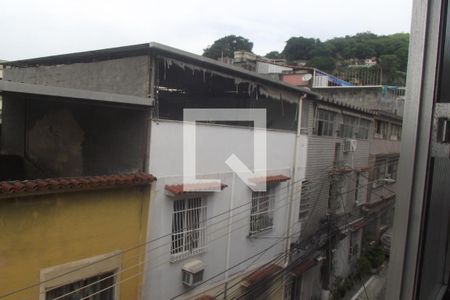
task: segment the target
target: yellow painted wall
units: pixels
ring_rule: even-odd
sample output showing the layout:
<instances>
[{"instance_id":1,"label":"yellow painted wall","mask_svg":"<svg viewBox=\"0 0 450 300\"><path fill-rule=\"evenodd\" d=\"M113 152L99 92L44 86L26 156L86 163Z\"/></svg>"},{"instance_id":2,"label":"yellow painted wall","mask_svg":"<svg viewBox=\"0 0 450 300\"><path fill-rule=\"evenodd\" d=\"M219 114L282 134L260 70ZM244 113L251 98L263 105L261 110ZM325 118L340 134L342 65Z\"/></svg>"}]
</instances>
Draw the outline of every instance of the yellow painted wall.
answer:
<instances>
[{"instance_id":1,"label":"yellow painted wall","mask_svg":"<svg viewBox=\"0 0 450 300\"><path fill-rule=\"evenodd\" d=\"M42 269L84 259L118 250L123 250L145 242L146 238L149 201L149 187L129 187L125 188L79 192L0 199L0 295L39 282ZM130 277L144 270L142 264L120 274L120 280L129 279L120 284L119 289L120 299L138 299L142 282L142 276ZM121 255L121 269L127 269L144 260L144 246ZM39 299L39 287L37 286L22 292L3 299Z\"/></svg>"}]
</instances>

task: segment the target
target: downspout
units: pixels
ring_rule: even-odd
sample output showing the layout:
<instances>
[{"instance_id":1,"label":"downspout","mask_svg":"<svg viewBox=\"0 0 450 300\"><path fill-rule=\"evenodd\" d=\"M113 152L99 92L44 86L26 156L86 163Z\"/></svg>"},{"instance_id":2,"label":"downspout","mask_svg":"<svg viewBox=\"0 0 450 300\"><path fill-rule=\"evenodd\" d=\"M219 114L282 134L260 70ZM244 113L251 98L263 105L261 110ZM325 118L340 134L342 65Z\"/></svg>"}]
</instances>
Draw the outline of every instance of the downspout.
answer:
<instances>
[{"instance_id":1,"label":"downspout","mask_svg":"<svg viewBox=\"0 0 450 300\"><path fill-rule=\"evenodd\" d=\"M235 178L236 173L234 171L232 174L232 180L230 201L228 219L228 230L227 237L226 258L225 275L224 296L224 300L228 299L227 298L227 291L229 276L230 261L231 243L232 220L233 215L234 201Z\"/></svg>"},{"instance_id":2,"label":"downspout","mask_svg":"<svg viewBox=\"0 0 450 300\"><path fill-rule=\"evenodd\" d=\"M288 266L290 258L289 251L290 253L291 237L291 233L292 205L294 197L294 187L296 178L298 142L301 134L301 118L303 102L307 95L305 94L300 97L298 107L297 129L296 134L294 146L292 178L290 182L290 186L289 190L290 194L289 200L288 211L287 234L286 239L285 252L286 254L284 267Z\"/></svg>"}]
</instances>

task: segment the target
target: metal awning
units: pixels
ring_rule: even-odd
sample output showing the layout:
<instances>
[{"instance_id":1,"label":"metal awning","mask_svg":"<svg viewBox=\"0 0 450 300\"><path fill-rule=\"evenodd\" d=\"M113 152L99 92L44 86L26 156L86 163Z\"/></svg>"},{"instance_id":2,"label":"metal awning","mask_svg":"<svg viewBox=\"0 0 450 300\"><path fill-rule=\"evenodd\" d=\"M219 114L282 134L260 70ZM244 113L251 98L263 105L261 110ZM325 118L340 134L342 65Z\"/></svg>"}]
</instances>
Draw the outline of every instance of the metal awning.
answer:
<instances>
[{"instance_id":1,"label":"metal awning","mask_svg":"<svg viewBox=\"0 0 450 300\"><path fill-rule=\"evenodd\" d=\"M94 91L78 89L59 87L24 83L12 81L0 80L0 94L20 94L62 98L70 99L116 103L144 106L152 106L154 102L152 98L140 97L136 96L112 93Z\"/></svg>"}]
</instances>

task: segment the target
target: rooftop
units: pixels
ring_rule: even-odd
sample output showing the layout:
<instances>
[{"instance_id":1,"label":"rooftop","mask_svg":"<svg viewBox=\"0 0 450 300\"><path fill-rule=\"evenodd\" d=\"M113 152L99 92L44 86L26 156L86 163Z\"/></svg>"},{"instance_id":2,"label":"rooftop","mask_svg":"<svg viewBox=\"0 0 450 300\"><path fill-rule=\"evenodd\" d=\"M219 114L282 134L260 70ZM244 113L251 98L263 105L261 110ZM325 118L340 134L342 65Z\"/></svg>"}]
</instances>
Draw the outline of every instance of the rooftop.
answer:
<instances>
[{"instance_id":1,"label":"rooftop","mask_svg":"<svg viewBox=\"0 0 450 300\"><path fill-rule=\"evenodd\" d=\"M330 105L342 107L364 113L371 114L369 110L332 99L325 98L318 93L312 91L308 88L299 87L291 84L269 78L254 72L245 69L191 53L155 42L119 47L74 53L58 55L14 61L9 61L4 64L7 67L27 67L64 64L85 63L133 56L148 55L151 53L161 54L170 58L179 59L189 63L215 71L233 75L241 78L266 84L270 86L286 89L288 91L296 93L306 94L308 99L315 100L320 100Z\"/></svg>"},{"instance_id":2,"label":"rooftop","mask_svg":"<svg viewBox=\"0 0 450 300\"><path fill-rule=\"evenodd\" d=\"M65 178L55 178L15 181L6 181L0 182L0 198L5 198L13 196L22 196L40 194L44 194L70 192L124 187L129 186L146 185L156 180L156 179L153 175L140 172L139 173L121 174L114 175L94 176L71 177Z\"/></svg>"}]
</instances>

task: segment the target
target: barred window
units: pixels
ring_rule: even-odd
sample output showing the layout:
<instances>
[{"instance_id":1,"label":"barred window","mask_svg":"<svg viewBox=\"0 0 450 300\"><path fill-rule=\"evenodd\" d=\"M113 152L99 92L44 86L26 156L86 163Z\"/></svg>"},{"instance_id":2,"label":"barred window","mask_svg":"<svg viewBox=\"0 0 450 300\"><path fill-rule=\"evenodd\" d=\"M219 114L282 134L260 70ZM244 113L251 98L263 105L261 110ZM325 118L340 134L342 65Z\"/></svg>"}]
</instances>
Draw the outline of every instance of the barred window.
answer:
<instances>
[{"instance_id":1,"label":"barred window","mask_svg":"<svg viewBox=\"0 0 450 300\"><path fill-rule=\"evenodd\" d=\"M359 125L358 136L356 136L360 139L368 139L369 133L370 124L371 122L369 120L361 119L359 121Z\"/></svg>"},{"instance_id":2,"label":"barred window","mask_svg":"<svg viewBox=\"0 0 450 300\"><path fill-rule=\"evenodd\" d=\"M180 199L174 201L174 205L172 223L172 241L171 248L172 260L180 259L192 255L202 252L206 245L206 205L204 200L200 197L193 197L191 198Z\"/></svg>"},{"instance_id":3,"label":"barred window","mask_svg":"<svg viewBox=\"0 0 450 300\"><path fill-rule=\"evenodd\" d=\"M333 131L334 129L335 113L329 111L318 109L316 118L315 122L314 133L319 136L332 136L334 135Z\"/></svg>"},{"instance_id":4,"label":"barred window","mask_svg":"<svg viewBox=\"0 0 450 300\"><path fill-rule=\"evenodd\" d=\"M107 300L111 300L115 299L115 290L114 286L115 280L115 272L106 272L108 273L101 274L91 277L67 284L54 288L46 291L45 295L45 299L49 300L57 298L66 299L81 299L85 297L89 299Z\"/></svg>"},{"instance_id":5,"label":"barred window","mask_svg":"<svg viewBox=\"0 0 450 300\"><path fill-rule=\"evenodd\" d=\"M274 213L273 202L274 202L272 190L268 186L268 190L265 192L252 192L252 203L250 221L250 229L249 236L271 229L273 226L273 211Z\"/></svg>"}]
</instances>

